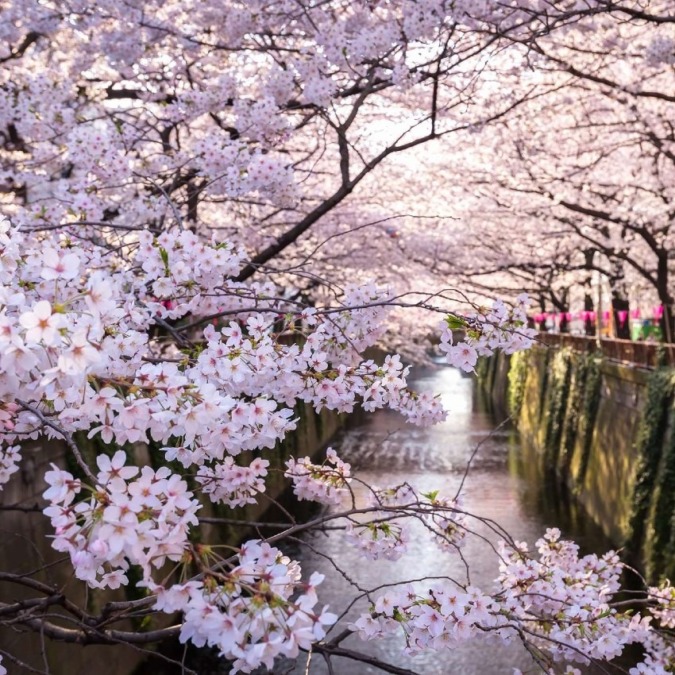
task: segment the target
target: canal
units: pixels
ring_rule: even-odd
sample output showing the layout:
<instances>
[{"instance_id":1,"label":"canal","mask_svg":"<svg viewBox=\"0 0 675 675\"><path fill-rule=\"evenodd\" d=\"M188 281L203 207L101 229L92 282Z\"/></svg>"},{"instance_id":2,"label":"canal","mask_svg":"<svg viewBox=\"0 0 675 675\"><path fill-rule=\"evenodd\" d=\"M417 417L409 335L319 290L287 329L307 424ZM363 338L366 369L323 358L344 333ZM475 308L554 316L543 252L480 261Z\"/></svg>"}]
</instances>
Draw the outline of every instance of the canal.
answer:
<instances>
[{"instance_id":1,"label":"canal","mask_svg":"<svg viewBox=\"0 0 675 675\"><path fill-rule=\"evenodd\" d=\"M463 480L469 459L472 465L463 485L463 508L481 518L495 521L515 539L533 544L548 527L559 527L564 535L579 541L583 552L602 552L612 547L596 527L589 523L541 473L531 450L520 448L517 431L490 412L474 380L449 367L432 367L418 370L412 385L414 389L439 393L449 414L446 422L426 430L407 425L395 414L384 410L365 417L363 422L344 431L331 443L341 458L351 464L353 472L367 484L386 487L407 481L421 492L438 490L441 495L454 496ZM338 631L369 606L365 599L349 609L348 603L357 593L354 588L371 589L383 584L427 577L447 577L492 591L499 564L490 544L479 537L469 537L462 551L468 567L457 554L441 552L420 525L414 532L406 554L397 562L367 560L346 542L342 529L308 536L287 554L300 559L305 575L316 569L327 576L319 590L319 598L337 613L348 611L334 631ZM524 672L536 670L522 646L473 642L442 653L427 652L410 658L403 654L403 636L370 642L351 636L342 643L342 647L365 652L387 662L423 675L502 675L519 666ZM308 663L305 655L293 666L281 664L274 672L315 675L329 673L322 657L315 655ZM345 675L383 672L373 666L342 658L332 658L333 672ZM477 520L470 524L492 544L500 538ZM358 502L365 501L367 489L357 482L352 485Z\"/></svg>"}]
</instances>

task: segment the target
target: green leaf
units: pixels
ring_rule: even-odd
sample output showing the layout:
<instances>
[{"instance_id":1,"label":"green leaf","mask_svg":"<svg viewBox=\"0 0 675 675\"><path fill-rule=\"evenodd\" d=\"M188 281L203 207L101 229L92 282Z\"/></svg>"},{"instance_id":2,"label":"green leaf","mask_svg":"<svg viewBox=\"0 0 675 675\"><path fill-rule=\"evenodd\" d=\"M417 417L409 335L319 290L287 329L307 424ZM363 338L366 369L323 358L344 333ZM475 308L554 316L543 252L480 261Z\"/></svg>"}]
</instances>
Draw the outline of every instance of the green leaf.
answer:
<instances>
[{"instance_id":1,"label":"green leaf","mask_svg":"<svg viewBox=\"0 0 675 675\"><path fill-rule=\"evenodd\" d=\"M168 252L162 247L160 247L159 250L160 256L164 265L167 276L169 276L170 272L169 265L169 259Z\"/></svg>"},{"instance_id":2,"label":"green leaf","mask_svg":"<svg viewBox=\"0 0 675 675\"><path fill-rule=\"evenodd\" d=\"M457 330L463 328L467 325L466 320L462 317L454 315L447 315L445 319L448 326L451 330Z\"/></svg>"}]
</instances>

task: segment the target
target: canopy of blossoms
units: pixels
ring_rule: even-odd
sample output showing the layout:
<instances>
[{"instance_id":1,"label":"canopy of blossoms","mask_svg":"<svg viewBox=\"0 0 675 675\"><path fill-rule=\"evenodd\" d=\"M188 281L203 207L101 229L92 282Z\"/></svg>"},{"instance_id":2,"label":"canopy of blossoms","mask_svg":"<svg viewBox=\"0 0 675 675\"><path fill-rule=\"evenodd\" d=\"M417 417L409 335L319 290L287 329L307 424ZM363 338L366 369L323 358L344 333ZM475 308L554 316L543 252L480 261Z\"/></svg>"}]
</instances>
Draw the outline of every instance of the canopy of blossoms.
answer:
<instances>
[{"instance_id":1,"label":"canopy of blossoms","mask_svg":"<svg viewBox=\"0 0 675 675\"><path fill-rule=\"evenodd\" d=\"M508 46L521 55L535 36L567 34L599 13L613 20L655 21L664 8L602 2L448 2L444 0L181 2L0 0L0 427L0 485L14 479L27 443L61 442L70 463L56 463L45 473L44 512L53 529L52 547L69 558L75 578L92 589L132 588L138 599L112 604L99 617L38 581L7 573L6 580L39 594L32 605L1 603L2 616L51 640L143 645L171 635L197 646L211 646L232 663L232 672L248 672L310 649L336 654L346 633L372 639L398 630L409 652L446 649L477 638L526 643L535 665L546 672L578 672L575 664L611 660L631 642L644 645L644 659L631 673L672 673L675 656L665 631L675 623L675 596L669 584L645 592L650 601L644 616L614 601L623 567L615 554L579 557L577 547L551 529L530 553L524 544L506 540L497 554L501 570L494 589L449 582L401 586L370 597L371 608L339 634L330 630L340 618L319 602L321 578L284 554L284 540L332 520L346 530L346 540L368 560L397 560L406 550L409 522L421 521L442 555L455 555L473 531L459 495L422 494L409 484L372 488L368 505L356 505L350 485L357 477L332 449L322 458L290 457L282 472L297 498L332 506L315 520L228 548L201 539L204 505L234 508L263 500L272 468L259 452L278 446L297 425L296 404L343 412L390 408L415 425L431 425L445 417L438 398L408 389L409 369L396 354L376 361L361 355L384 337L391 308L430 316L448 363L471 372L479 356L528 348L535 334L527 327L527 298L457 309L458 293L426 288L401 293L402 271L334 275L330 257L348 258L354 250L343 243L339 209L394 156L445 136L493 124L550 87L535 90L502 53ZM114 623L131 611L177 615L179 624L147 631L121 630ZM141 466L135 450L151 445L162 466ZM45 614L50 604L59 604L69 618L67 625Z\"/></svg>"}]
</instances>

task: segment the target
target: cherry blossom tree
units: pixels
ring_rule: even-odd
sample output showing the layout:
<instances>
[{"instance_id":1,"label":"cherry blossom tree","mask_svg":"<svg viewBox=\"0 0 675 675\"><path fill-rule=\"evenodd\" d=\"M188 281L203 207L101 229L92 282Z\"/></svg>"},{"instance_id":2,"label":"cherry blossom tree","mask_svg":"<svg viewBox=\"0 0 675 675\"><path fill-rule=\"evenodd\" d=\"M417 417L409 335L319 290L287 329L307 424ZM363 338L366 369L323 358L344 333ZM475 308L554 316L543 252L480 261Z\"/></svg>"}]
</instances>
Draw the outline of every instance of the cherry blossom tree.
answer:
<instances>
[{"instance_id":1,"label":"cherry blossom tree","mask_svg":"<svg viewBox=\"0 0 675 675\"><path fill-rule=\"evenodd\" d=\"M528 61L536 67L530 79L547 83L548 95L532 97L517 112L482 132L482 147L472 147L472 161L465 160L463 190L472 200L465 220L478 221L487 208L492 215L485 226L486 235L480 239L486 254L465 267L469 278L501 273L524 289L534 273L544 277L544 287L554 289L552 273L563 290L585 284L585 310L591 309L588 290L593 269L609 280L618 336L627 337L628 326L617 318L629 309L629 287L638 284L649 289L656 304L662 305L664 334L672 337L672 287L669 252L672 248L673 194L672 130L673 98L673 46L675 39L672 17L657 15L665 8L655 3L650 6L656 14L642 14L639 21L617 22L605 15L583 25L585 30L546 34L528 42ZM494 222L509 222L520 231L516 240L505 235L502 228L490 228ZM550 297L555 310L567 311L566 303Z\"/></svg>"},{"instance_id":2,"label":"cherry blossom tree","mask_svg":"<svg viewBox=\"0 0 675 675\"><path fill-rule=\"evenodd\" d=\"M421 226L428 213L391 210L384 187L394 159L441 138L483 132L559 87L523 76L522 66L543 36L574 35L600 15L615 23L667 19L659 3L645 10L635 3L447 2L443 0L189 3L120 1L20 2L1 2L0 84L1 250L0 366L0 483L12 481L30 441L62 442L70 465L55 463L46 474L43 513L53 526L52 547L66 557L78 582L93 590L131 589L138 597L92 609L32 575L2 572L1 581L29 590L33 598L0 604L0 621L64 643L150 645L168 636L215 649L232 663L233 672L247 672L308 650L365 659L341 645L349 633L370 639L395 631L404 633L408 650L441 649L482 636L504 641L521 640L543 671L576 673L574 664L611 660L629 643L643 644L646 656L631 672L667 673L675 660L669 640L651 627L651 616L671 627L675 600L670 585L648 590L652 611L636 615L614 600L623 567L615 554L579 557L577 547L549 530L537 545L537 554L505 536L497 589L481 590L459 581L392 588L368 595L373 606L341 632L328 633L339 617L319 604L320 577L283 554L284 543L304 531L334 523L368 560L397 559L406 549L409 522L420 522L445 555L453 555L475 531L458 495L423 494L409 484L370 489L368 504L354 500L352 468L330 450L324 459L292 456L281 471L297 498L339 507L302 524L293 518L274 536L244 540L235 549L201 539L207 502L229 509L263 500L272 468L259 451L276 447L297 424L296 403L343 412L391 408L412 424L432 424L445 416L438 398L407 389L408 367L394 354L377 363L361 354L384 336L389 311L412 310L432 316L446 360L467 371L498 348L510 353L531 345L524 297L460 312L443 279L432 287L396 286L395 281L422 265L439 222ZM401 267L362 274L369 252L396 252ZM140 629L120 628L129 615L155 622L159 613L179 618ZM375 230L382 241L353 258L354 245ZM140 466L135 452L151 444L160 464ZM22 666L0 648L5 664Z\"/></svg>"}]
</instances>

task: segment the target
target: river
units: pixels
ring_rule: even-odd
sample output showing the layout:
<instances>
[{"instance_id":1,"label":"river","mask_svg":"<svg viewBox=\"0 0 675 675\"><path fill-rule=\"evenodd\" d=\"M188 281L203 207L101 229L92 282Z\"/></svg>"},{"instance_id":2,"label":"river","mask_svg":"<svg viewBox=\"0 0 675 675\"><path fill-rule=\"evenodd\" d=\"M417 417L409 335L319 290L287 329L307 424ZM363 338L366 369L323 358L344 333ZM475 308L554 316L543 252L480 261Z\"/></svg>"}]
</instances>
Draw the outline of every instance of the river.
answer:
<instances>
[{"instance_id":1,"label":"river","mask_svg":"<svg viewBox=\"0 0 675 675\"><path fill-rule=\"evenodd\" d=\"M398 415L384 410L365 417L363 422L341 433L332 444L341 458L351 464L354 473L366 483L383 487L407 481L422 492L439 490L441 495L454 496L474 449L478 447L463 488L465 510L483 518L494 520L516 539L533 544L547 528L555 526L580 543L584 552L601 552L611 547L599 531L573 509L534 468L530 454L521 451L517 432L507 424L495 431L500 421L488 411L477 390L474 380L447 366L418 370L412 385L414 389L439 393L449 413L446 422L425 430L405 424ZM370 562L347 543L341 530L307 536L296 550L287 552L301 561L305 573L315 569L327 575L319 590L319 598L339 614L354 595L353 582L362 588L373 588L382 584L430 576L447 576L466 583L468 570L458 555L441 552L422 529L416 529L407 554L397 562ZM402 653L403 637L364 643L353 635L342 643L342 647L363 651L395 665L423 675L502 675L512 673L513 666L534 672L532 662L522 646L472 642L442 653L429 652L409 658ZM471 536L462 551L470 569L470 583L490 591L498 571L498 562L488 543ZM315 655L308 664L305 656L289 670L281 665L274 672L319 675L329 672L321 656ZM332 660L335 675L358 675L381 672L372 666L342 658ZM350 610L336 631L368 606L365 600ZM499 539L484 526L472 524L493 543ZM365 496L365 489L354 482L357 500Z\"/></svg>"}]
</instances>

